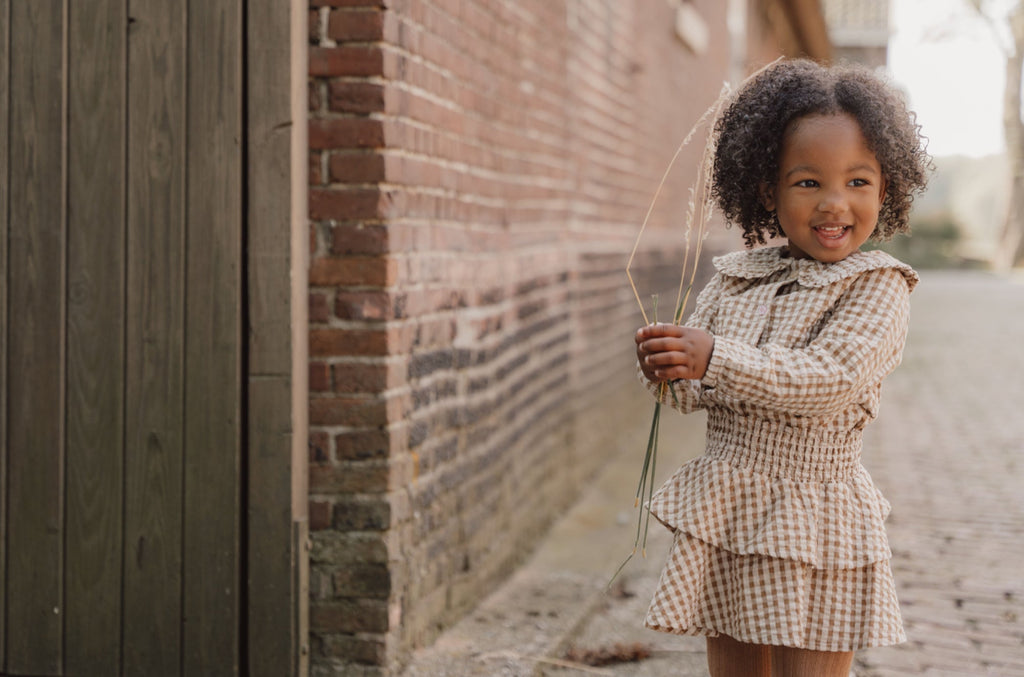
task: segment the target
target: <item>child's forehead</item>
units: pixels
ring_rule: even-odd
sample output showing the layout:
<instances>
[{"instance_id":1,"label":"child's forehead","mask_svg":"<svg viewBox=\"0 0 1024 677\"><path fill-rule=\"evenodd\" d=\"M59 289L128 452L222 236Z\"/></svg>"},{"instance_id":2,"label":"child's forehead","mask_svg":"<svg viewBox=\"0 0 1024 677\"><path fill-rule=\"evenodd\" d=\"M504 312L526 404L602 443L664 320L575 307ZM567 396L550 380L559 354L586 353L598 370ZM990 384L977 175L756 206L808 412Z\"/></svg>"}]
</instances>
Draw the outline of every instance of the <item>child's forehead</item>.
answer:
<instances>
[{"instance_id":1,"label":"child's forehead","mask_svg":"<svg viewBox=\"0 0 1024 677\"><path fill-rule=\"evenodd\" d=\"M804 159L810 154L821 159L839 159L844 162L856 159L878 161L876 156L863 132L861 125L854 116L846 113L806 115L789 126L779 151L780 161L795 160L797 155Z\"/></svg>"},{"instance_id":2,"label":"child's forehead","mask_svg":"<svg viewBox=\"0 0 1024 677\"><path fill-rule=\"evenodd\" d=\"M783 131L784 138L809 125L814 126L822 126L833 129L851 127L865 137L863 126L858 118L851 113L841 110L834 111L813 111L796 116L787 123Z\"/></svg>"},{"instance_id":3,"label":"child's forehead","mask_svg":"<svg viewBox=\"0 0 1024 677\"><path fill-rule=\"evenodd\" d=\"M843 111L822 113L810 113L794 118L785 127L780 148L780 153L797 141L817 140L827 143L832 140L847 139L854 139L869 149L871 144L862 124L854 115Z\"/></svg>"}]
</instances>

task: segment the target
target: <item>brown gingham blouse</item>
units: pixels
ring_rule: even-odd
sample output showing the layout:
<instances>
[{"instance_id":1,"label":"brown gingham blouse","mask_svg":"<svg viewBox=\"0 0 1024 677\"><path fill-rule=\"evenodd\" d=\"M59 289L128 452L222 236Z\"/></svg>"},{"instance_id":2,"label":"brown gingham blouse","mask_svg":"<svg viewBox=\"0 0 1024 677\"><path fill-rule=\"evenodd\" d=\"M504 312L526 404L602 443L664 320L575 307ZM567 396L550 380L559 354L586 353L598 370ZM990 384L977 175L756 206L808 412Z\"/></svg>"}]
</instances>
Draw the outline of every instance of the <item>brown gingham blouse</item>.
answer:
<instances>
[{"instance_id":1,"label":"brown gingham blouse","mask_svg":"<svg viewBox=\"0 0 1024 677\"><path fill-rule=\"evenodd\" d=\"M782 247L738 252L714 259L717 274L700 294L688 326L705 329L714 336L714 348L706 374L700 381L676 381L661 401L686 413L701 408L707 411L706 454L683 466L654 496L648 508L656 518L675 532L675 542L644 623L657 630L682 634L728 635L742 641L838 652L905 641L889 560L891 556L883 524L890 507L860 462L862 430L878 413L881 382L900 362L908 325L909 295L919 279L912 269L881 251L857 252L836 264L788 257ZM656 397L660 386L643 380Z\"/></svg>"}]
</instances>

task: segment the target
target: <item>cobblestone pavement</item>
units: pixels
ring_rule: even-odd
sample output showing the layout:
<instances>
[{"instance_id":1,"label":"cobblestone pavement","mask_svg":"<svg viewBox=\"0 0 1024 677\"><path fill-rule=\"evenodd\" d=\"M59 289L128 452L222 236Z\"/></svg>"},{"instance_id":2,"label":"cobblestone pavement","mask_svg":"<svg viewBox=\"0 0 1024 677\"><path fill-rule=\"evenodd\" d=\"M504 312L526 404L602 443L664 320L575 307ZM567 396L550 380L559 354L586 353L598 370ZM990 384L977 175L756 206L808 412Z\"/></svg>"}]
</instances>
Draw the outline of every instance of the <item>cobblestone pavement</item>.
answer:
<instances>
[{"instance_id":1,"label":"cobblestone pavement","mask_svg":"<svg viewBox=\"0 0 1024 677\"><path fill-rule=\"evenodd\" d=\"M867 431L864 462L894 507L888 525L895 573L909 641L897 648L871 650L858 657L858 676L933 675L1024 675L1024 298L1024 284L981 274L938 273L925 276L912 298L911 332L903 364L885 383L881 416Z\"/></svg>"},{"instance_id":2,"label":"cobblestone pavement","mask_svg":"<svg viewBox=\"0 0 1024 677\"><path fill-rule=\"evenodd\" d=\"M907 644L858 652L854 668L857 677L1024 675L1024 278L1014 281L978 272L927 273L912 297L911 331L903 365L885 382L880 419L867 428L864 463L894 507L888 525L898 590L908 634ZM667 530L652 526L647 559L635 556L617 581L616 594L603 595L603 587L633 540L636 513L629 511L642 452L634 441L646 435L646 406L635 429L621 432L625 453L613 461L578 505L556 525L529 563L491 599L442 640L409 675L542 675L563 677L586 674L582 666L558 667L567 648L588 649L642 643L653 651L647 660L591 669L594 674L642 677L693 677L706 675L703 639L658 634L639 627L669 545ZM701 416L664 417L659 481L701 448ZM520 634L505 640L494 639L511 629Z\"/></svg>"}]
</instances>

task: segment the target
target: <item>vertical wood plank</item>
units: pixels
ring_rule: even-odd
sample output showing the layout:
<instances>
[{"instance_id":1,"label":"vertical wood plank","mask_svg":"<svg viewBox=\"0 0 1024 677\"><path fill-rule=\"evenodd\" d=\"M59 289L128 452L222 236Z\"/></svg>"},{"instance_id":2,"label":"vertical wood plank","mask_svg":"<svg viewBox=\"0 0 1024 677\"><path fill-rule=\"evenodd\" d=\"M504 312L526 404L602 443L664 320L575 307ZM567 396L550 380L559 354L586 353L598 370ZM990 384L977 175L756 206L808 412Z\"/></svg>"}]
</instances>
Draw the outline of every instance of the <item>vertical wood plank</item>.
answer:
<instances>
[{"instance_id":1,"label":"vertical wood plank","mask_svg":"<svg viewBox=\"0 0 1024 677\"><path fill-rule=\"evenodd\" d=\"M7 369L8 358L7 337L9 318L7 311L7 297L9 264L7 253L9 226L8 220L9 150L9 122L10 7L9 0L0 0L0 74L0 219L0 493L6 496L8 491L7 476L7 425L6 420L8 396ZM7 534L6 530L7 516L6 501L0 500L0 673L4 670L6 663L6 548Z\"/></svg>"},{"instance_id":2,"label":"vertical wood plank","mask_svg":"<svg viewBox=\"0 0 1024 677\"><path fill-rule=\"evenodd\" d=\"M296 206L302 210L304 190L293 185L302 179L303 164L292 159L292 144L305 122L292 106L293 88L304 83L303 62L293 71L294 47L302 44L300 34L307 12L301 1L249 0L247 12L248 162L248 258L249 348L248 548L249 598L248 621L248 665L252 677L295 675L303 642L297 571L306 555L295 550L294 523L299 516L295 505L307 501L304 492L295 490L301 479L293 457L292 441L306 438L294 408L297 387L293 361L293 311L290 285L294 275L303 284L305 271L294 266L291 236Z\"/></svg>"},{"instance_id":3,"label":"vertical wood plank","mask_svg":"<svg viewBox=\"0 0 1024 677\"><path fill-rule=\"evenodd\" d=\"M62 486L63 453L62 388L64 218L62 189L63 141L63 10L61 0L44 0L28 3L16 2L11 6L10 117L9 159L12 170L9 185L9 280L8 317L18 319L8 326L8 446L7 491L8 513L6 590L7 620L6 670L16 674L57 674L61 671L63 523Z\"/></svg>"},{"instance_id":4,"label":"vertical wood plank","mask_svg":"<svg viewBox=\"0 0 1024 677\"><path fill-rule=\"evenodd\" d=\"M293 588L296 577L292 535L289 530L288 541L280 541L284 525L291 525L291 471L289 459L283 455L282 446L291 443L291 417L290 413L291 381L285 376L264 376L251 379L248 402L251 430L249 450L249 534L249 676L254 677L294 676L294 659L299 650L296 640L295 608L297 591Z\"/></svg>"},{"instance_id":5,"label":"vertical wood plank","mask_svg":"<svg viewBox=\"0 0 1024 677\"><path fill-rule=\"evenodd\" d=\"M184 211L185 87L185 5L157 0L132 1L128 46L128 147L126 319L125 506L123 665L124 675L176 675L180 673L181 642L181 558L183 423Z\"/></svg>"},{"instance_id":6,"label":"vertical wood plank","mask_svg":"<svg viewBox=\"0 0 1024 677\"><path fill-rule=\"evenodd\" d=\"M190 4L188 50L187 218L186 393L184 539L184 674L238 674L240 638L240 499L241 342L242 146L242 0L206 0Z\"/></svg>"},{"instance_id":7,"label":"vertical wood plank","mask_svg":"<svg viewBox=\"0 0 1024 677\"><path fill-rule=\"evenodd\" d=\"M120 670L121 607L124 330L125 76L127 9L124 0L96 0L68 5L68 203L67 452L66 502L67 506L66 565L65 671L75 675L117 675Z\"/></svg>"}]
</instances>

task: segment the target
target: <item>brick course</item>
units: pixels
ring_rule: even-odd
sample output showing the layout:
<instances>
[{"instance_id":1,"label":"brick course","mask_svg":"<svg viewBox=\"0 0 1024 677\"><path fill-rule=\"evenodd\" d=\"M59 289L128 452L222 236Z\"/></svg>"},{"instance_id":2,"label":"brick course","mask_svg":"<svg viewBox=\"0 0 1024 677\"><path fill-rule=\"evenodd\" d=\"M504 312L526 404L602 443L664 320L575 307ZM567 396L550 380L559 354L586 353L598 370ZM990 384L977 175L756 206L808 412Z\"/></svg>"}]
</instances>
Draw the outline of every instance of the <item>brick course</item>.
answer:
<instances>
[{"instance_id":1,"label":"brick course","mask_svg":"<svg viewBox=\"0 0 1024 677\"><path fill-rule=\"evenodd\" d=\"M709 53L696 58L673 33L674 7L665 1L593 2L526 0L311 0L309 109L311 249L310 294L310 468L312 674L395 675L413 648L427 644L511 571L612 450L597 431L613 394L633 381L631 332L642 321L622 270L649 202L676 145L716 95L730 68L724 2L696 0L713 34ZM655 212L634 271L642 290L674 295L682 246L681 224L698 145L684 153Z\"/></svg>"}]
</instances>

